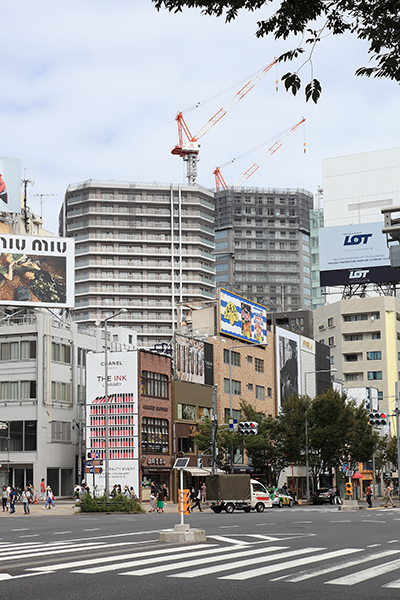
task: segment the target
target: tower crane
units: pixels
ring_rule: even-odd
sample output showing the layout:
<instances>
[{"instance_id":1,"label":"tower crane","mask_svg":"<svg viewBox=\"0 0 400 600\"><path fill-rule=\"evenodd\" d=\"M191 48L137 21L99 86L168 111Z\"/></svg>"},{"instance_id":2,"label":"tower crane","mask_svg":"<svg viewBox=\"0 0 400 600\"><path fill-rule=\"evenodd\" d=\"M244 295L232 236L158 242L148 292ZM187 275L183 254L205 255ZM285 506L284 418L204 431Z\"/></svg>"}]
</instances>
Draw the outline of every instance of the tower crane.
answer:
<instances>
[{"instance_id":1,"label":"tower crane","mask_svg":"<svg viewBox=\"0 0 400 600\"><path fill-rule=\"evenodd\" d=\"M262 155L260 159L256 162L248 169L242 175L233 186L233 190L239 187L267 160L281 147L286 140L305 120L304 116L297 124L292 127L282 136ZM228 190L228 186L225 181L218 166L213 173L215 175L216 189L217 192L223 190Z\"/></svg>"},{"instance_id":2,"label":"tower crane","mask_svg":"<svg viewBox=\"0 0 400 600\"><path fill-rule=\"evenodd\" d=\"M171 154L181 156L187 164L187 175L188 185L192 186L196 185L198 156L200 148L199 139L204 135L244 97L272 67L276 63L275 59L271 64L264 68L249 80L220 110L216 112L198 132L196 135L192 135L184 118L182 112L178 112L175 120L178 122L178 144L172 149Z\"/></svg>"}]
</instances>

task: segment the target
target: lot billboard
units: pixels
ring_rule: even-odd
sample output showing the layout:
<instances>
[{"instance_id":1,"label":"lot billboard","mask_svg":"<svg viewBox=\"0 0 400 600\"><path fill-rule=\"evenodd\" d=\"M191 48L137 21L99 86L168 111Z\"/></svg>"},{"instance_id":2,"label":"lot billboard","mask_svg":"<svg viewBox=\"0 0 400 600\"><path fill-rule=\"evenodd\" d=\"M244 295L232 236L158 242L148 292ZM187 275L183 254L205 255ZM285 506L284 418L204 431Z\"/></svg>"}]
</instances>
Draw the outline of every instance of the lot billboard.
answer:
<instances>
[{"instance_id":1,"label":"lot billboard","mask_svg":"<svg viewBox=\"0 0 400 600\"><path fill-rule=\"evenodd\" d=\"M19 213L21 212L21 160L12 158L0 157L0 211Z\"/></svg>"},{"instance_id":2,"label":"lot billboard","mask_svg":"<svg viewBox=\"0 0 400 600\"><path fill-rule=\"evenodd\" d=\"M206 342L178 334L175 337L175 375L178 380L208 385L213 385L213 345Z\"/></svg>"},{"instance_id":3,"label":"lot billboard","mask_svg":"<svg viewBox=\"0 0 400 600\"><path fill-rule=\"evenodd\" d=\"M267 345L267 311L266 307L262 306L226 290L219 288L219 316L218 320L219 324L219 332L244 341L248 341L256 344L263 345Z\"/></svg>"},{"instance_id":4,"label":"lot billboard","mask_svg":"<svg viewBox=\"0 0 400 600\"><path fill-rule=\"evenodd\" d=\"M107 407L109 436L109 481L111 488L115 483L132 487L138 494L139 486L139 454L138 391L137 352L108 352L108 395L106 408L105 387L105 353L88 353L87 362L86 444L87 453L98 456L99 460L105 460L105 411ZM104 472L95 476L95 483L102 489L105 485L105 476Z\"/></svg>"},{"instance_id":5,"label":"lot billboard","mask_svg":"<svg viewBox=\"0 0 400 600\"><path fill-rule=\"evenodd\" d=\"M46 238L38 236L26 236L4 234L0 236L0 305L15 306L34 306L58 308L74 307L74 240L70 238Z\"/></svg>"},{"instance_id":6,"label":"lot billboard","mask_svg":"<svg viewBox=\"0 0 400 600\"><path fill-rule=\"evenodd\" d=\"M367 223L355 225L319 228L320 286L330 286L366 283L380 283L395 282L400 280L400 270L392 268L390 263L389 250L386 244L386 237L382 232L383 223Z\"/></svg>"},{"instance_id":7,"label":"lot billboard","mask_svg":"<svg viewBox=\"0 0 400 600\"><path fill-rule=\"evenodd\" d=\"M290 398L291 395L301 394L300 365L300 336L282 328L276 326L276 358L277 380L277 413L278 415L281 407L282 400Z\"/></svg>"}]
</instances>

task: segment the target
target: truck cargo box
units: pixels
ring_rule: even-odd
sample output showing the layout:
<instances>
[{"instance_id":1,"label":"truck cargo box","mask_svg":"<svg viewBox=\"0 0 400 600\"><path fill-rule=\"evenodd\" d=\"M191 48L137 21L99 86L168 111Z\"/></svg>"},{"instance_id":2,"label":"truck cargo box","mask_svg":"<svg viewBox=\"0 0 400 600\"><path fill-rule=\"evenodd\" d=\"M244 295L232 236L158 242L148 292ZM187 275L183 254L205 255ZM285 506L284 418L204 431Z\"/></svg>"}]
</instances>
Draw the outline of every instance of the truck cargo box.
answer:
<instances>
[{"instance_id":1,"label":"truck cargo box","mask_svg":"<svg viewBox=\"0 0 400 600\"><path fill-rule=\"evenodd\" d=\"M251 499L250 479L250 475L246 474L222 474L218 475L211 475L206 477L207 500L221 501L230 500L238 500L242 501Z\"/></svg>"}]
</instances>

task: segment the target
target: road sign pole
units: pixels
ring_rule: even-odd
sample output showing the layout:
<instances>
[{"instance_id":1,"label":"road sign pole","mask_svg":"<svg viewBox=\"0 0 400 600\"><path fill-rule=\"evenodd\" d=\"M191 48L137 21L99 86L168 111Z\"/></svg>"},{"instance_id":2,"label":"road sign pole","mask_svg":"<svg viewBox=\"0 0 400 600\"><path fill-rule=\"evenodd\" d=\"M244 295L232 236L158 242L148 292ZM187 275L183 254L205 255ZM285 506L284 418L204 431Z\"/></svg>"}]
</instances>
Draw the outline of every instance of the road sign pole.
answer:
<instances>
[{"instance_id":1,"label":"road sign pole","mask_svg":"<svg viewBox=\"0 0 400 600\"><path fill-rule=\"evenodd\" d=\"M183 483L183 470L181 467L180 472L180 499L181 513L181 517L180 521L181 525L184 525L184 502Z\"/></svg>"}]
</instances>

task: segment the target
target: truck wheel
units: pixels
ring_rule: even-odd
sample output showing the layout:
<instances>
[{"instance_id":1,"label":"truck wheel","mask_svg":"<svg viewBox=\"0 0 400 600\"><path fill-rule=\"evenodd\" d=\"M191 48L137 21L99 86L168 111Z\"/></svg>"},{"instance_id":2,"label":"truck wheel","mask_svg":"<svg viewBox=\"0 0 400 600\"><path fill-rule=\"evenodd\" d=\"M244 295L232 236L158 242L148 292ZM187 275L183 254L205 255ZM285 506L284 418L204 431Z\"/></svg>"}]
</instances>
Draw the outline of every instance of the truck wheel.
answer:
<instances>
[{"instance_id":1,"label":"truck wheel","mask_svg":"<svg viewBox=\"0 0 400 600\"><path fill-rule=\"evenodd\" d=\"M257 503L255 508L257 512L260 512L258 513L264 512L264 509L265 507L263 503L259 502L260 503Z\"/></svg>"},{"instance_id":2,"label":"truck wheel","mask_svg":"<svg viewBox=\"0 0 400 600\"><path fill-rule=\"evenodd\" d=\"M222 509L220 506L216 506L214 507L213 505L212 510L215 511L213 512L217 514L221 513Z\"/></svg>"},{"instance_id":3,"label":"truck wheel","mask_svg":"<svg viewBox=\"0 0 400 600\"><path fill-rule=\"evenodd\" d=\"M245 513L250 513L251 511L251 507L246 507L243 509Z\"/></svg>"},{"instance_id":4,"label":"truck wheel","mask_svg":"<svg viewBox=\"0 0 400 600\"><path fill-rule=\"evenodd\" d=\"M227 505L226 503L225 509L226 513L233 513L234 511L234 505L232 503L228 503Z\"/></svg>"}]
</instances>

